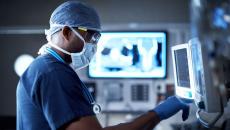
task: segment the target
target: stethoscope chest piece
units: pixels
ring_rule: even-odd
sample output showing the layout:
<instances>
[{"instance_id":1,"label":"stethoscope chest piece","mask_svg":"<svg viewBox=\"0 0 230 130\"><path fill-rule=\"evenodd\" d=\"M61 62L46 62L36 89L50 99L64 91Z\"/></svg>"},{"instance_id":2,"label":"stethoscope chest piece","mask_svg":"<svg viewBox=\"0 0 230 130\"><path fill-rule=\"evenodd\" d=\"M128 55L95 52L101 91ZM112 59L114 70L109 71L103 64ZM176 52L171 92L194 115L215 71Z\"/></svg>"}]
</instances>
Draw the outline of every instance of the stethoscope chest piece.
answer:
<instances>
[{"instance_id":1,"label":"stethoscope chest piece","mask_svg":"<svg viewBox=\"0 0 230 130\"><path fill-rule=\"evenodd\" d=\"M99 104L94 103L93 106L93 110L95 114L99 114L101 112L101 108Z\"/></svg>"}]
</instances>

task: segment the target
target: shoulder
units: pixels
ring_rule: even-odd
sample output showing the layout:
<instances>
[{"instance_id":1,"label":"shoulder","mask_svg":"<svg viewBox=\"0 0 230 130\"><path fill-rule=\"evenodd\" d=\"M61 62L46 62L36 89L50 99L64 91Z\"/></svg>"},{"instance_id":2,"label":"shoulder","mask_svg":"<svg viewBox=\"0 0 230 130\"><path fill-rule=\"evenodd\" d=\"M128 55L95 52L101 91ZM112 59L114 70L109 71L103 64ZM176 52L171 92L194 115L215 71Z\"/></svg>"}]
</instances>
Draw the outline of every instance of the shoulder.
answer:
<instances>
[{"instance_id":1,"label":"shoulder","mask_svg":"<svg viewBox=\"0 0 230 130\"><path fill-rule=\"evenodd\" d=\"M72 86L75 84L81 84L81 82L78 76L72 68L67 64L61 62L55 59L55 58L48 54L37 57L35 60L34 60L21 77L20 82L22 82L25 88L31 91L34 90L36 90L41 87L51 87L58 83L60 84L58 85L67 84L71 86Z\"/></svg>"},{"instance_id":2,"label":"shoulder","mask_svg":"<svg viewBox=\"0 0 230 130\"><path fill-rule=\"evenodd\" d=\"M49 73L55 73L72 74L76 76L78 75L74 72L74 71L68 64L64 63L63 63L59 61L49 54L45 54L45 55L38 56L32 63L28 68L26 71L28 71L27 73L35 74L40 76L45 75L47 75Z\"/></svg>"}]
</instances>

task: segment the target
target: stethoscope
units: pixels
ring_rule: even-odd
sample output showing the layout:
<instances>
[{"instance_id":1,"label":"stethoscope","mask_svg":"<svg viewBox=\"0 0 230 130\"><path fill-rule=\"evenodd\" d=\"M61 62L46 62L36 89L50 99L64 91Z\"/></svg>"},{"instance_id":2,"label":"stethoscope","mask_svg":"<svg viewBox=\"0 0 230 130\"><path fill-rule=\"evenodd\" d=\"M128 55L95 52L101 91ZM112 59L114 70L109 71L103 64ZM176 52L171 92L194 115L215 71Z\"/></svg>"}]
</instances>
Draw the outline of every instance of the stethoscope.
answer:
<instances>
[{"instance_id":1,"label":"stethoscope","mask_svg":"<svg viewBox=\"0 0 230 130\"><path fill-rule=\"evenodd\" d=\"M91 94L88 90L86 86L82 83L83 95L85 99L87 99L89 103L93 106L93 110L95 114L99 114L101 112L101 108L99 104L95 102L95 101ZM45 51L52 55L53 56L58 60L64 63L66 62L59 56L61 55L58 55L55 51L48 47L47 47Z\"/></svg>"}]
</instances>

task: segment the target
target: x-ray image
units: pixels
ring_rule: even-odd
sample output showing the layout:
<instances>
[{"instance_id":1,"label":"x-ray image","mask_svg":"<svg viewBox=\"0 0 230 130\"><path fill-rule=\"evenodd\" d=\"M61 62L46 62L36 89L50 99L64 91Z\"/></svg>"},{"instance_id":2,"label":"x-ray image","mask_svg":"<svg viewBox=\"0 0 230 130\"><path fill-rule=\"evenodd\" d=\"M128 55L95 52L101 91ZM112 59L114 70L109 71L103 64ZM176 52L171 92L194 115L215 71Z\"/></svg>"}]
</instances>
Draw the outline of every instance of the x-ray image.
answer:
<instances>
[{"instance_id":1,"label":"x-ray image","mask_svg":"<svg viewBox=\"0 0 230 130\"><path fill-rule=\"evenodd\" d=\"M89 68L89 75L93 77L126 77L145 78L147 77L152 78L156 77L157 78L164 77L166 73L166 34L162 32L157 33L149 32L130 33L126 33L103 33L101 39L98 44L98 49L96 55L92 61Z\"/></svg>"}]
</instances>

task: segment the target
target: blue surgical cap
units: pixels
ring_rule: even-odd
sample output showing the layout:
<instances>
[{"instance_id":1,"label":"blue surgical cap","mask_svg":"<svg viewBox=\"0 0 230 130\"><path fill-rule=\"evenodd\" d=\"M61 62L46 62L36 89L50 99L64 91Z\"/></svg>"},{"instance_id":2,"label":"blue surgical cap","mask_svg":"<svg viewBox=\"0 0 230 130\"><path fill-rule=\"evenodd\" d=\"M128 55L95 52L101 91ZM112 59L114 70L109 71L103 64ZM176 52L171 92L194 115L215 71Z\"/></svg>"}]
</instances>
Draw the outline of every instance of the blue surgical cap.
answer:
<instances>
[{"instance_id":1,"label":"blue surgical cap","mask_svg":"<svg viewBox=\"0 0 230 130\"><path fill-rule=\"evenodd\" d=\"M69 1L62 4L55 9L50 18L50 22L49 20L50 25L50 29L45 31L46 35L51 35L58 31L65 26L74 27L84 27L84 28L96 31L101 31L100 19L95 9L94 9L88 5L85 4L77 1Z\"/></svg>"}]
</instances>

